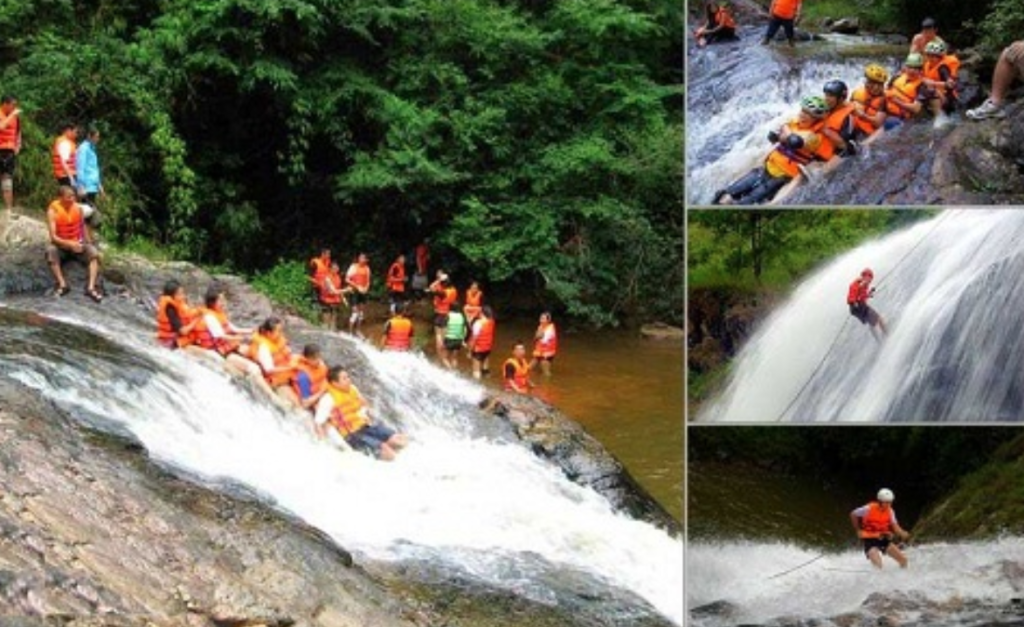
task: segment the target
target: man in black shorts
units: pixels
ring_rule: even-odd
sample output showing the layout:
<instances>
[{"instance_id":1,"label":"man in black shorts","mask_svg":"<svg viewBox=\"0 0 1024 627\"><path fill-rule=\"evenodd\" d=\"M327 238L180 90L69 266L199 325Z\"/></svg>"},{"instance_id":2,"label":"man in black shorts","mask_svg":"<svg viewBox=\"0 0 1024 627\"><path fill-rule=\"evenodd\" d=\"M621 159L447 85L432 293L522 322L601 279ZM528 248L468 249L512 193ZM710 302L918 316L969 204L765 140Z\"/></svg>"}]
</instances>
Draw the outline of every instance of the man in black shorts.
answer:
<instances>
[{"instance_id":1,"label":"man in black shorts","mask_svg":"<svg viewBox=\"0 0 1024 627\"><path fill-rule=\"evenodd\" d=\"M887 555L896 561L902 569L907 567L908 561L898 545L892 542L893 534L905 541L911 535L898 524L892 505L894 498L893 492L885 487L877 492L877 500L856 509L850 513L850 519L862 542L865 554L875 567L881 569L883 565L882 556Z\"/></svg>"},{"instance_id":2,"label":"man in black shorts","mask_svg":"<svg viewBox=\"0 0 1024 627\"><path fill-rule=\"evenodd\" d=\"M17 107L17 101L13 96L3 95L0 99L0 186L8 219L13 209L13 178L16 168L17 156L21 146L20 111Z\"/></svg>"},{"instance_id":3,"label":"man in black shorts","mask_svg":"<svg viewBox=\"0 0 1024 627\"><path fill-rule=\"evenodd\" d=\"M862 323L868 325L876 339L880 339L875 333L875 327L879 328L883 336L888 333L883 319L874 309L867 304L867 300L874 296L875 289L870 286L873 279L873 272L870 268L866 268L861 273L851 284L848 291L847 301L850 313Z\"/></svg>"}]
</instances>

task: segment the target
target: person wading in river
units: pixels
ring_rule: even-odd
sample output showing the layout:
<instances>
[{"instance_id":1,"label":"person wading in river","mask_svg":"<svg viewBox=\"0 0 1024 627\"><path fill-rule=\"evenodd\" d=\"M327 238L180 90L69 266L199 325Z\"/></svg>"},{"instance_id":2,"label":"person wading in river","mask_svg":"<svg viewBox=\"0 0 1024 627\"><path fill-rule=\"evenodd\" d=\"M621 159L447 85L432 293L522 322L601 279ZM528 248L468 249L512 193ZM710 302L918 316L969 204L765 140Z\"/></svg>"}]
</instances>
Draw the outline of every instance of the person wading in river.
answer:
<instances>
[{"instance_id":1,"label":"person wading in river","mask_svg":"<svg viewBox=\"0 0 1024 627\"><path fill-rule=\"evenodd\" d=\"M875 567L881 569L883 565L882 555L887 555L893 559L903 568L907 568L908 560L897 544L892 543L892 536L897 535L905 542L911 535L899 526L893 506L894 493L885 487L877 492L877 500L855 509L850 514L851 521L862 542L865 554Z\"/></svg>"},{"instance_id":2,"label":"person wading in river","mask_svg":"<svg viewBox=\"0 0 1024 627\"><path fill-rule=\"evenodd\" d=\"M864 324L867 324L876 340L880 341L880 337L875 332L876 325L880 330L883 337L888 334L883 318L872 307L867 304L867 300L874 296L875 288L870 287L874 275L870 268L865 268L858 277L851 284L848 291L847 302L851 314Z\"/></svg>"}]
</instances>

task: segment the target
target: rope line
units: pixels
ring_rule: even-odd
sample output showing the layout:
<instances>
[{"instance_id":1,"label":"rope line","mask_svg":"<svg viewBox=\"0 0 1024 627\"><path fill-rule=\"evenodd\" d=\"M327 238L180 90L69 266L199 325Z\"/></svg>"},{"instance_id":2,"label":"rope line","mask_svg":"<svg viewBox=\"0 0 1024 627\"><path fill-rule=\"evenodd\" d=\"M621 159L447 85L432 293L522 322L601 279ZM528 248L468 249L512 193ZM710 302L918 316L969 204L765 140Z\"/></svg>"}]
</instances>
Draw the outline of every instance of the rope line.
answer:
<instances>
[{"instance_id":1,"label":"rope line","mask_svg":"<svg viewBox=\"0 0 1024 627\"><path fill-rule=\"evenodd\" d=\"M835 348L851 317L847 317L842 326L836 334L831 344L826 352L800 389L774 421L780 423L806 390ZM928 232L923 235L914 246L909 249L896 263L885 277L876 284L876 289L889 279L910 255L937 229L941 222L954 213L961 210L951 210L943 213Z\"/></svg>"},{"instance_id":2,"label":"rope line","mask_svg":"<svg viewBox=\"0 0 1024 627\"><path fill-rule=\"evenodd\" d=\"M797 566L782 572L778 573L767 578L769 580L777 578L803 568L825 557L826 554L823 553L812 559Z\"/></svg>"}]
</instances>

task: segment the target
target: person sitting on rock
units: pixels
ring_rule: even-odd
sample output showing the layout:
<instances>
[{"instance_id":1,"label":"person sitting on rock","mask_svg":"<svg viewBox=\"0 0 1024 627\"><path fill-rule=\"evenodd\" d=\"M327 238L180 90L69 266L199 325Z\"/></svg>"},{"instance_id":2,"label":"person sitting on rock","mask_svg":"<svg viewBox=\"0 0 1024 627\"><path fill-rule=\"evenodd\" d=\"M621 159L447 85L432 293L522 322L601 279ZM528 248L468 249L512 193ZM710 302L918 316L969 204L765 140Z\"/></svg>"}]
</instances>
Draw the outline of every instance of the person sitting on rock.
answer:
<instances>
[{"instance_id":1,"label":"person sitting on rock","mask_svg":"<svg viewBox=\"0 0 1024 627\"><path fill-rule=\"evenodd\" d=\"M853 526L862 542L865 555L877 569L881 569L883 565L882 555L887 555L896 561L901 568L907 568L909 562L898 545L892 542L893 535L899 536L905 542L911 535L899 525L892 504L894 497L893 492L885 487L878 491L876 500L850 512L850 518Z\"/></svg>"},{"instance_id":2,"label":"person sitting on rock","mask_svg":"<svg viewBox=\"0 0 1024 627\"><path fill-rule=\"evenodd\" d=\"M847 101L848 91L847 83L834 79L827 81L823 87L823 96L828 108L822 129L822 133L828 141L832 150L840 157L847 157L855 155L857 150L857 145L854 140L855 128L853 113L855 106ZM830 157L828 149L822 152L826 159Z\"/></svg>"},{"instance_id":3,"label":"person sitting on rock","mask_svg":"<svg viewBox=\"0 0 1024 627\"><path fill-rule=\"evenodd\" d=\"M924 110L924 103L928 98L927 91L922 91L923 81L922 70L924 66L924 60L922 55L918 53L911 53L906 58L902 71L891 82L886 92L887 116L885 128L889 130L898 126L905 120L913 119Z\"/></svg>"},{"instance_id":4,"label":"person sitting on rock","mask_svg":"<svg viewBox=\"0 0 1024 627\"><path fill-rule=\"evenodd\" d=\"M763 164L727 187L716 192L713 204L734 204L749 205L770 201L782 187L801 173L805 165L816 159L827 160L833 150L821 133L828 107L824 99L819 96L809 96L801 100L798 117L782 126L779 130L768 132L768 138L775 146Z\"/></svg>"},{"instance_id":5,"label":"person sitting on rock","mask_svg":"<svg viewBox=\"0 0 1024 627\"><path fill-rule=\"evenodd\" d=\"M1004 105L1006 96L1015 80L1024 78L1024 40L1014 42L1004 49L1001 54L994 71L989 98L980 106L966 112L967 117L976 121L992 118L1001 118L1005 117Z\"/></svg>"},{"instance_id":6,"label":"person sitting on rock","mask_svg":"<svg viewBox=\"0 0 1024 627\"><path fill-rule=\"evenodd\" d=\"M921 31L912 38L910 47L908 54L916 53L921 55L925 54L925 49L928 43L938 37L937 26L936 21L930 17L926 17L922 22L921 27Z\"/></svg>"},{"instance_id":7,"label":"person sitting on rock","mask_svg":"<svg viewBox=\"0 0 1024 627\"><path fill-rule=\"evenodd\" d=\"M315 418L316 431L320 438L329 438L337 444L342 444L339 439L352 448L372 455L384 461L390 461L395 459L397 452L408 444L408 437L380 423L373 423L368 416L368 405L352 382L347 371L342 366L334 366L328 371L326 392L316 405Z\"/></svg>"},{"instance_id":8,"label":"person sitting on rock","mask_svg":"<svg viewBox=\"0 0 1024 627\"><path fill-rule=\"evenodd\" d=\"M326 363L323 361L320 347L315 344L308 344L304 346L302 355L297 359L293 376L291 380L293 391L302 408L313 411L326 390L328 370Z\"/></svg>"},{"instance_id":9,"label":"person sitting on rock","mask_svg":"<svg viewBox=\"0 0 1024 627\"><path fill-rule=\"evenodd\" d=\"M58 296L65 296L70 290L63 274L62 265L68 260L78 260L87 267L88 276L85 295L97 303L103 301L103 296L97 288L100 254L93 245L89 231L85 227L84 216L81 206L75 201L76 195L74 189L66 184L59 187L59 197L50 204L47 210L47 218L49 233L49 244L46 251L46 257L52 274L56 282L54 293Z\"/></svg>"},{"instance_id":10,"label":"person sitting on rock","mask_svg":"<svg viewBox=\"0 0 1024 627\"><path fill-rule=\"evenodd\" d=\"M856 140L862 140L872 135L879 129L883 127L887 116L886 111L885 85L889 78L889 74L881 65L873 63L866 66L864 71L865 82L851 94L850 100L854 107L852 115L855 127L855 136Z\"/></svg>"},{"instance_id":11,"label":"person sitting on rock","mask_svg":"<svg viewBox=\"0 0 1024 627\"><path fill-rule=\"evenodd\" d=\"M695 31L698 47L702 48L711 43L737 40L735 20L729 11L727 2L716 2L712 1L707 3L705 8L706 18L705 24Z\"/></svg>"},{"instance_id":12,"label":"person sitting on rock","mask_svg":"<svg viewBox=\"0 0 1024 627\"><path fill-rule=\"evenodd\" d=\"M883 336L888 333L883 319L874 309L867 304L867 300L874 296L875 289L870 286L874 276L871 268L865 268L861 273L850 285L848 290L847 301L850 313L862 323L868 325L876 340L880 339L875 332L875 327L879 328Z\"/></svg>"},{"instance_id":13,"label":"person sitting on rock","mask_svg":"<svg viewBox=\"0 0 1024 627\"><path fill-rule=\"evenodd\" d=\"M259 366L264 381L272 393L291 402L294 406L302 406L291 385L297 366L297 360L292 354L283 331L283 321L275 316L270 316L263 322L252 336L248 348L247 357Z\"/></svg>"},{"instance_id":14,"label":"person sitting on rock","mask_svg":"<svg viewBox=\"0 0 1024 627\"><path fill-rule=\"evenodd\" d=\"M922 79L924 92L927 98L928 108L935 118L937 127L948 123L948 115L955 111L958 94L958 73L960 62L956 55L949 53L947 44L939 38L935 38L926 45L925 62Z\"/></svg>"},{"instance_id":15,"label":"person sitting on rock","mask_svg":"<svg viewBox=\"0 0 1024 627\"><path fill-rule=\"evenodd\" d=\"M172 279L166 283L157 305L156 319L157 325L157 342L170 349L180 348L192 343L191 334L198 320L198 311L189 306L187 301L184 287L176 280Z\"/></svg>"}]
</instances>

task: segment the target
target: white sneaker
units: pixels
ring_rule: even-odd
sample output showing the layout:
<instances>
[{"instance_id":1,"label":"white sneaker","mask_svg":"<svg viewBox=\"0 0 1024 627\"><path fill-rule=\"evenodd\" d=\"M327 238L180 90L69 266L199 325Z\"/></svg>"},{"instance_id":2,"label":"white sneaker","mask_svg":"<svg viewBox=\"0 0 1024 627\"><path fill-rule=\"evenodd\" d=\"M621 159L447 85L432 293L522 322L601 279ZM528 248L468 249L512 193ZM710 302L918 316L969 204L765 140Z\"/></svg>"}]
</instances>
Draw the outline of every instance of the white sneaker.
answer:
<instances>
[{"instance_id":1,"label":"white sneaker","mask_svg":"<svg viewBox=\"0 0 1024 627\"><path fill-rule=\"evenodd\" d=\"M940 129L945 127L952 123L952 120L949 115L941 111L935 118L933 124L933 129Z\"/></svg>"},{"instance_id":2,"label":"white sneaker","mask_svg":"<svg viewBox=\"0 0 1024 627\"><path fill-rule=\"evenodd\" d=\"M966 112L967 117L973 120L982 120L990 118L1003 118L1006 114L1001 105L997 105L993 100L987 99L982 105L974 109L971 109Z\"/></svg>"}]
</instances>

